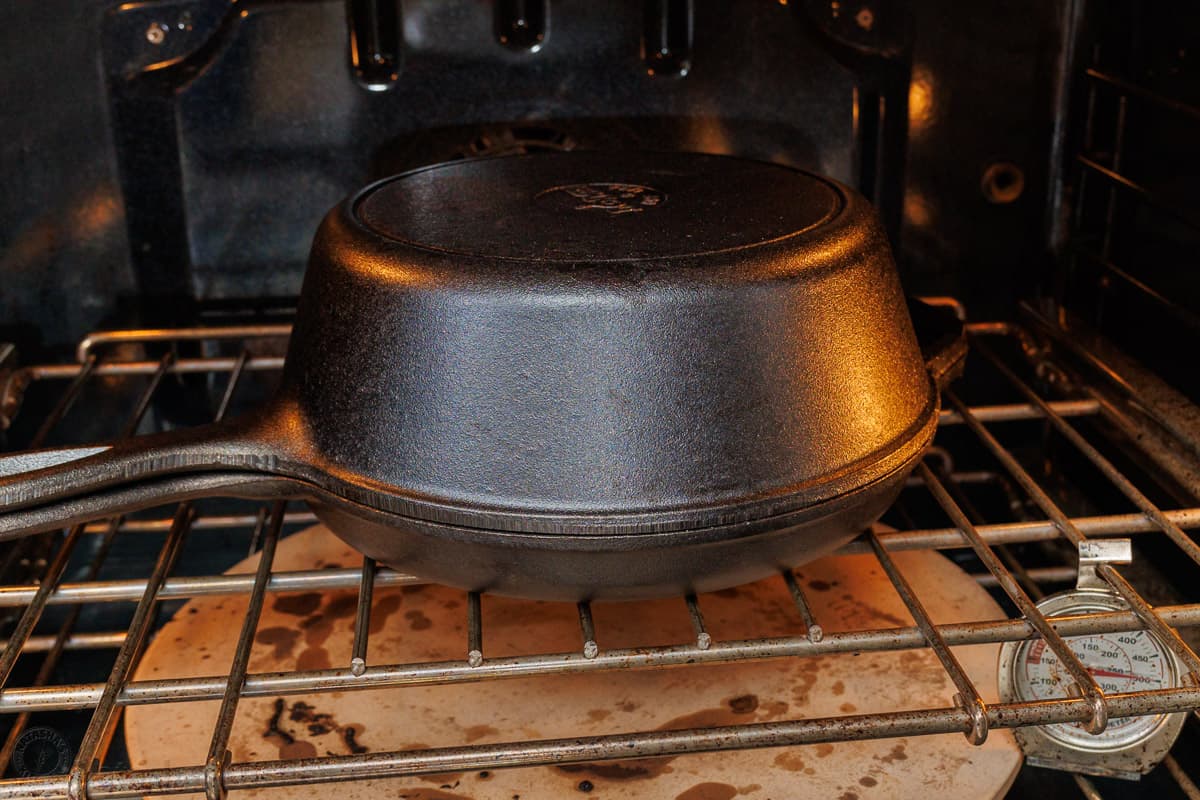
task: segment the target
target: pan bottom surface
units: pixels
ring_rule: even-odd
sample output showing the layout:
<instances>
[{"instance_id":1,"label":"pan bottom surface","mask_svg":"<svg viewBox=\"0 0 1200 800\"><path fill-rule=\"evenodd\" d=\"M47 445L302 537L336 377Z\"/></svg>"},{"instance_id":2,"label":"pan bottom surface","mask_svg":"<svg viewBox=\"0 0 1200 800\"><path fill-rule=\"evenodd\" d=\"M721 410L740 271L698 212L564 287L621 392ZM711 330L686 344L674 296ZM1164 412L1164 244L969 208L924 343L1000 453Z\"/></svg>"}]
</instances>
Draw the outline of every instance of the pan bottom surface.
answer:
<instances>
[{"instance_id":1,"label":"pan bottom surface","mask_svg":"<svg viewBox=\"0 0 1200 800\"><path fill-rule=\"evenodd\" d=\"M908 473L907 468L859 490L789 514L722 527L636 535L536 535L465 528L376 513L367 515L341 505L313 504L317 517L346 542L383 565L433 582L467 590L528 599L564 601L603 600L638 600L714 591L756 581L829 554L851 540L882 515L898 495Z\"/></svg>"}]
</instances>

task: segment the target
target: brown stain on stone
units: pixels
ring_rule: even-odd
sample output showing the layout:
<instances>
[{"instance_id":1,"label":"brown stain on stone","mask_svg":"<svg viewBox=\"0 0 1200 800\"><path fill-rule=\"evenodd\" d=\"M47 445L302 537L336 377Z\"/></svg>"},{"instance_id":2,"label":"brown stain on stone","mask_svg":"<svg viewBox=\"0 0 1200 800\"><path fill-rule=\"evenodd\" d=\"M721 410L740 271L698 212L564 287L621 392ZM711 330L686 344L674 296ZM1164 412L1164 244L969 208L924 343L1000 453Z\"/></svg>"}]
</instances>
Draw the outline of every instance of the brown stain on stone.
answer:
<instances>
[{"instance_id":1,"label":"brown stain on stone","mask_svg":"<svg viewBox=\"0 0 1200 800\"><path fill-rule=\"evenodd\" d=\"M340 619L353 617L356 613L358 601L355 595L342 593L332 597L328 603L321 611L321 615L330 619Z\"/></svg>"},{"instance_id":2,"label":"brown stain on stone","mask_svg":"<svg viewBox=\"0 0 1200 800\"><path fill-rule=\"evenodd\" d=\"M412 610L405 613L405 617L409 622L410 629L416 631L426 630L432 626L432 622L421 610Z\"/></svg>"},{"instance_id":3,"label":"brown stain on stone","mask_svg":"<svg viewBox=\"0 0 1200 800\"><path fill-rule=\"evenodd\" d=\"M816 660L804 659L793 672L797 685L793 687L792 692L793 699L797 704L802 706L808 703L809 693L817 682L821 666L820 662Z\"/></svg>"},{"instance_id":4,"label":"brown stain on stone","mask_svg":"<svg viewBox=\"0 0 1200 800\"><path fill-rule=\"evenodd\" d=\"M406 595L423 593L429 584L411 584L402 587L401 592Z\"/></svg>"},{"instance_id":5,"label":"brown stain on stone","mask_svg":"<svg viewBox=\"0 0 1200 800\"><path fill-rule=\"evenodd\" d=\"M858 710L855 704L847 702L848 703L842 703L839 708L841 712L846 713L852 713Z\"/></svg>"},{"instance_id":6,"label":"brown stain on stone","mask_svg":"<svg viewBox=\"0 0 1200 800\"><path fill-rule=\"evenodd\" d=\"M419 779L441 786L457 785L463 777L463 773L441 773L437 774L429 774L417 776Z\"/></svg>"},{"instance_id":7,"label":"brown stain on stone","mask_svg":"<svg viewBox=\"0 0 1200 800\"><path fill-rule=\"evenodd\" d=\"M291 628L281 627L271 627L259 631L254 638L256 642L274 647L272 656L277 660L285 659L291 655L300 636L300 631Z\"/></svg>"},{"instance_id":8,"label":"brown stain on stone","mask_svg":"<svg viewBox=\"0 0 1200 800\"><path fill-rule=\"evenodd\" d=\"M305 641L309 647L319 647L328 639L333 627L333 620L321 614L308 616L300 622L300 628L304 631Z\"/></svg>"},{"instance_id":9,"label":"brown stain on stone","mask_svg":"<svg viewBox=\"0 0 1200 800\"><path fill-rule=\"evenodd\" d=\"M631 713L640 707L640 704L627 700L617 704L617 706L620 710L627 713Z\"/></svg>"},{"instance_id":10,"label":"brown stain on stone","mask_svg":"<svg viewBox=\"0 0 1200 800\"><path fill-rule=\"evenodd\" d=\"M263 734L264 739L270 739L275 738L280 740L281 746L295 743L295 738L290 733L279 726L283 714L286 708L286 701L282 698L277 698L274 703L272 716L269 718L267 730Z\"/></svg>"},{"instance_id":11,"label":"brown stain on stone","mask_svg":"<svg viewBox=\"0 0 1200 800\"><path fill-rule=\"evenodd\" d=\"M363 728L363 726L355 724L350 724L343 727L341 731L343 741L348 752L352 754L360 754L369 752L369 748L359 743L357 739Z\"/></svg>"},{"instance_id":12,"label":"brown stain on stone","mask_svg":"<svg viewBox=\"0 0 1200 800\"><path fill-rule=\"evenodd\" d=\"M919 651L906 651L899 654L900 669L908 673L913 680L923 685L941 691L948 685L948 675L938 664L937 660L931 652Z\"/></svg>"},{"instance_id":13,"label":"brown stain on stone","mask_svg":"<svg viewBox=\"0 0 1200 800\"><path fill-rule=\"evenodd\" d=\"M310 735L315 736L325 735L337 729L337 724L331 714L317 712L315 706L309 704L302 701L295 701L289 709L289 720L305 725Z\"/></svg>"},{"instance_id":14,"label":"brown stain on stone","mask_svg":"<svg viewBox=\"0 0 1200 800\"><path fill-rule=\"evenodd\" d=\"M816 591L823 592L829 591L832 587L831 583L821 580L813 580L808 583L809 587Z\"/></svg>"},{"instance_id":15,"label":"brown stain on stone","mask_svg":"<svg viewBox=\"0 0 1200 800\"><path fill-rule=\"evenodd\" d=\"M863 602L861 600L855 599L850 603L868 619L876 619L889 623L895 627L909 627L912 623L890 613Z\"/></svg>"},{"instance_id":16,"label":"brown stain on stone","mask_svg":"<svg viewBox=\"0 0 1200 800\"><path fill-rule=\"evenodd\" d=\"M864 776L859 779L860 785L869 788L876 786L878 782L876 779L869 776Z\"/></svg>"},{"instance_id":17,"label":"brown stain on stone","mask_svg":"<svg viewBox=\"0 0 1200 800\"><path fill-rule=\"evenodd\" d=\"M758 710L760 719L767 720L773 720L778 718L787 713L790 707L788 703L781 701L768 701L764 703L761 703Z\"/></svg>"},{"instance_id":18,"label":"brown stain on stone","mask_svg":"<svg viewBox=\"0 0 1200 800\"><path fill-rule=\"evenodd\" d=\"M785 770L796 772L800 772L804 770L806 765L800 754L792 751L784 751L777 754L773 761L773 764Z\"/></svg>"},{"instance_id":19,"label":"brown stain on stone","mask_svg":"<svg viewBox=\"0 0 1200 800\"><path fill-rule=\"evenodd\" d=\"M471 743L485 737L498 734L499 730L492 726L484 724L467 727L464 731L464 735L466 742Z\"/></svg>"},{"instance_id":20,"label":"brown stain on stone","mask_svg":"<svg viewBox=\"0 0 1200 800\"><path fill-rule=\"evenodd\" d=\"M888 754L877 759L885 763L892 763L899 761L907 760L908 757L906 753L905 745L902 743L894 746Z\"/></svg>"},{"instance_id":21,"label":"brown stain on stone","mask_svg":"<svg viewBox=\"0 0 1200 800\"><path fill-rule=\"evenodd\" d=\"M847 791L839 796L838 800L859 800L859 796L853 792Z\"/></svg>"},{"instance_id":22,"label":"brown stain on stone","mask_svg":"<svg viewBox=\"0 0 1200 800\"><path fill-rule=\"evenodd\" d=\"M673 771L670 765L674 758L649 758L597 763L589 763L555 766L555 770L573 776L583 775L592 778L621 781L648 780ZM658 726L657 730L673 730L741 724L747 712L735 712L729 700L719 708L702 710L674 718ZM638 705L626 700L618 706L626 711L634 711Z\"/></svg>"},{"instance_id":23,"label":"brown stain on stone","mask_svg":"<svg viewBox=\"0 0 1200 800\"><path fill-rule=\"evenodd\" d=\"M845 690L845 685L843 681L839 680L832 685L831 690L833 695L838 696L844 694Z\"/></svg>"},{"instance_id":24,"label":"brown stain on stone","mask_svg":"<svg viewBox=\"0 0 1200 800\"><path fill-rule=\"evenodd\" d=\"M377 601L373 606L369 630L372 635L381 632L386 625L389 617L398 611L402 604L403 598L401 594L392 594Z\"/></svg>"},{"instance_id":25,"label":"brown stain on stone","mask_svg":"<svg viewBox=\"0 0 1200 800\"><path fill-rule=\"evenodd\" d=\"M302 594L286 595L281 595L276 598L272 606L274 610L284 614L303 617L311 614L320 606L322 598L321 593L310 592Z\"/></svg>"},{"instance_id":26,"label":"brown stain on stone","mask_svg":"<svg viewBox=\"0 0 1200 800\"><path fill-rule=\"evenodd\" d=\"M311 742L298 739L294 728L282 726L285 712L288 720L304 727L310 737L322 737L337 731L344 743L347 754L359 754L368 752L369 748L357 742L356 738L365 728L359 724L339 725L331 714L319 712L316 707L303 701L295 701L289 707L283 697L275 699L272 715L269 719L267 729L262 735L264 739L275 742L279 748L279 757L284 759L308 758L317 756L317 747ZM336 755L330 750L326 749L327 755Z\"/></svg>"},{"instance_id":27,"label":"brown stain on stone","mask_svg":"<svg viewBox=\"0 0 1200 800\"><path fill-rule=\"evenodd\" d=\"M675 800L730 800L739 793L737 788L729 784L712 782L705 782L694 786L677 795Z\"/></svg>"},{"instance_id":28,"label":"brown stain on stone","mask_svg":"<svg viewBox=\"0 0 1200 800\"><path fill-rule=\"evenodd\" d=\"M286 701L282 698L277 698L274 704L274 711L268 722L268 727L262 737L267 740L274 740L278 746L279 759L294 759L311 758L317 756L317 749L312 743L305 741L299 741L287 730L279 726L286 707Z\"/></svg>"},{"instance_id":29,"label":"brown stain on stone","mask_svg":"<svg viewBox=\"0 0 1200 800\"><path fill-rule=\"evenodd\" d=\"M474 800L471 797L438 789L430 788L421 788L419 789L411 789L400 792L397 796L400 800Z\"/></svg>"},{"instance_id":30,"label":"brown stain on stone","mask_svg":"<svg viewBox=\"0 0 1200 800\"><path fill-rule=\"evenodd\" d=\"M832 754L834 750L833 744L824 743L816 745L816 754L818 758L825 758Z\"/></svg>"},{"instance_id":31,"label":"brown stain on stone","mask_svg":"<svg viewBox=\"0 0 1200 800\"><path fill-rule=\"evenodd\" d=\"M734 714L741 715L751 714L759 707L759 701L757 696L753 694L746 694L728 698L724 702Z\"/></svg>"},{"instance_id":32,"label":"brown stain on stone","mask_svg":"<svg viewBox=\"0 0 1200 800\"><path fill-rule=\"evenodd\" d=\"M622 781L648 780L673 771L669 764L674 759L667 758L663 759L635 759L597 763L586 763L556 766L554 769L572 776L582 775L602 779Z\"/></svg>"},{"instance_id":33,"label":"brown stain on stone","mask_svg":"<svg viewBox=\"0 0 1200 800\"><path fill-rule=\"evenodd\" d=\"M296 662L296 669L300 671L324 670L331 668L331 664L328 651L321 647L309 647L300 653Z\"/></svg>"},{"instance_id":34,"label":"brown stain on stone","mask_svg":"<svg viewBox=\"0 0 1200 800\"><path fill-rule=\"evenodd\" d=\"M588 711L588 716L591 721L601 721L610 717L612 712L606 709L593 709Z\"/></svg>"},{"instance_id":35,"label":"brown stain on stone","mask_svg":"<svg viewBox=\"0 0 1200 800\"><path fill-rule=\"evenodd\" d=\"M738 794L740 795L751 794L760 790L763 786L756 784L750 784L738 788Z\"/></svg>"},{"instance_id":36,"label":"brown stain on stone","mask_svg":"<svg viewBox=\"0 0 1200 800\"><path fill-rule=\"evenodd\" d=\"M279 746L279 757L286 760L312 758L317 756L317 749L312 743L305 741L296 741Z\"/></svg>"},{"instance_id":37,"label":"brown stain on stone","mask_svg":"<svg viewBox=\"0 0 1200 800\"><path fill-rule=\"evenodd\" d=\"M744 722L740 715L733 711L727 705L719 708L702 710L674 718L658 726L657 730L673 730L733 725Z\"/></svg>"}]
</instances>

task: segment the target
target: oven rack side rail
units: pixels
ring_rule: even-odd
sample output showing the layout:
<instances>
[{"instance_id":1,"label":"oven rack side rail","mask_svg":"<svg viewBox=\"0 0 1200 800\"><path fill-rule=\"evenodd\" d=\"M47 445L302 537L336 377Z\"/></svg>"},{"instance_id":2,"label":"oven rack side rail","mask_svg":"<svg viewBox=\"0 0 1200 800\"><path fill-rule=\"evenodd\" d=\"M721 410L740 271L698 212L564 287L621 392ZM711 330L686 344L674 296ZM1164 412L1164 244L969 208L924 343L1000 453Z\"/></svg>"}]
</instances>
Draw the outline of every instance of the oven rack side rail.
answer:
<instances>
[{"instance_id":1,"label":"oven rack side rail","mask_svg":"<svg viewBox=\"0 0 1200 800\"><path fill-rule=\"evenodd\" d=\"M18 715L0 756L7 764L14 738L35 710L92 709L91 721L68 775L0 781L0 797L111 797L203 791L214 798L231 789L475 769L497 768L953 732L981 745L991 729L1076 721L1100 731L1111 718L1200 710L1200 660L1175 629L1200 624L1200 603L1154 608L1112 566L1099 572L1130 610L1048 619L1035 608L1036 570L1027 570L1003 548L1012 543L1058 539L1077 545L1091 535L1163 534L1189 559L1200 564L1200 550L1185 531L1200 527L1200 506L1162 510L1071 424L1074 417L1100 417L1124 426L1106 401L1089 393L1067 400L1047 400L1009 366L986 340L1010 336L1026 346L1028 333L1005 323L970 326L976 356L1023 398L1020 403L968 405L948 390L942 424L967 429L1000 466L999 471L1046 519L986 525L972 520L953 490L972 476L954 472L950 455L934 451L914 476L953 524L948 528L866 533L844 551L873 554L908 609L914 626L826 634L790 571L781 574L795 603L797 637L715 642L706 629L700 598L684 597L692 627L691 644L625 651L605 649L586 603L579 604L580 648L576 652L496 659L487 658L479 594L468 594L466 639L462 661L392 665L367 664L367 638L373 589L416 580L366 561L361 570L272 573L272 556L285 523L308 521L279 502L249 516L209 520L185 503L168 520L111 520L75 527L63 538L37 586L0 586L0 605L24 608L0 658L0 683L6 683L21 652L47 652L33 684L0 690L0 713ZM360 755L278 762L233 763L225 749L240 697L469 681L593 670L642 669L830 653L931 648L958 691L952 706L725 727ZM15 369L4 378L3 407L15 413L22 391L35 381L65 381L65 389L34 437L41 440L68 414L90 380L112 375L146 374L149 383L136 398L123 433L136 431L164 377L174 372L228 373L217 416L223 416L246 373L279 369L280 359L250 356L245 339L286 336L286 328L262 331L242 327L140 332L91 336L80 348L80 363ZM343 669L253 675L245 667L266 594L315 588L359 590L352 655ZM133 682L133 671L160 601L206 594L246 595L249 609L230 672L208 678ZM217 698L223 702L207 763L179 769L105 772L102 765L123 708L131 703L181 702ZM1008 421L1040 419L1105 476L1138 513L1079 518L1069 516L991 431ZM986 581L1001 588L1021 613L1017 618L936 625L890 555L894 550L971 548L987 569ZM1034 703L985 704L950 648L965 644L1044 638L1076 678L1081 696ZM1193 680L1167 690L1104 694L1061 637L1137 629L1152 629L1176 652ZM193 531L220 529L219 523L249 525L263 556L254 575L171 577L181 546ZM96 581L99 565L114 537L133 533L165 535L151 575L132 581ZM238 356L121 362L102 351L107 343L222 341L244 342ZM49 686L54 664L65 649L85 645L119 650L107 682ZM127 631L74 635L80 603L131 601L137 604ZM72 549L87 535L104 540L83 581L62 581ZM66 604L74 610L53 637L32 635L43 612L50 604Z\"/></svg>"}]
</instances>

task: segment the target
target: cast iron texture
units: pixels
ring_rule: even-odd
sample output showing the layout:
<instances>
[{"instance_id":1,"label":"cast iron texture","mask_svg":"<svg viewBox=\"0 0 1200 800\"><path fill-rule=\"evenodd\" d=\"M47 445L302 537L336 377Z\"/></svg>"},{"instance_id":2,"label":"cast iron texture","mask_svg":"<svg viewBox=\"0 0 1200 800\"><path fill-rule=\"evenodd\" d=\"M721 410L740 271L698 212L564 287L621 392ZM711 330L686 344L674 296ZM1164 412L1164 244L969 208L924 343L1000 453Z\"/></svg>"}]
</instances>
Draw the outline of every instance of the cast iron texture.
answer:
<instances>
[{"instance_id":1,"label":"cast iron texture","mask_svg":"<svg viewBox=\"0 0 1200 800\"><path fill-rule=\"evenodd\" d=\"M88 491L106 491L121 508L197 489L196 473L225 471L230 491L306 495L335 532L380 561L443 583L503 593L562 599L639 597L733 585L830 552L883 512L933 435L938 409L937 388L918 345L883 234L868 203L847 187L792 168L726 157L675 153L608 154L575 152L457 162L414 171L370 186L330 212L316 237L279 396L254 419L159 437L0 481L0 511L29 510L69 498L92 514L106 501L77 499ZM19 530L21 516L9 514L0 529ZM204 491L222 480L210 473Z\"/></svg>"},{"instance_id":2,"label":"cast iron texture","mask_svg":"<svg viewBox=\"0 0 1200 800\"><path fill-rule=\"evenodd\" d=\"M928 436L938 397L923 364L887 247L868 205L845 187L789 168L725 157L684 154L588 154L576 152L458 162L412 172L371 186L330 213L317 234L284 377L284 403L329 467L404 488L419 508L395 510L443 522L526 532L658 531L762 518L823 500L878 479L912 455L914 438Z\"/></svg>"}]
</instances>

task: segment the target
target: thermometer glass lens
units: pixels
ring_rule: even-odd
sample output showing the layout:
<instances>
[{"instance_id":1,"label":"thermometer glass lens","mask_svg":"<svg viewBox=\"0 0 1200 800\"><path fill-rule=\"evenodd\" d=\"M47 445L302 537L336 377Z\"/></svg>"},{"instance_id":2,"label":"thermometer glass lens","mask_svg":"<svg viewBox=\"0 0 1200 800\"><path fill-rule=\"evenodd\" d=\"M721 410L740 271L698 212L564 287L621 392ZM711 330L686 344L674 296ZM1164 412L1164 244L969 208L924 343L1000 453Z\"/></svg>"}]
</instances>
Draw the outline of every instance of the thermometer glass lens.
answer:
<instances>
[{"instance_id":1,"label":"thermometer glass lens","mask_svg":"<svg viewBox=\"0 0 1200 800\"><path fill-rule=\"evenodd\" d=\"M1173 666L1155 638L1145 630L1067 638L1066 642L1106 694L1133 692L1168 688L1174 684ZM1041 639L1027 643L1020 650L1014 672L1016 687L1025 700L1049 700L1066 698L1073 681L1057 656ZM1065 743L1091 749L1123 746L1151 734L1163 721L1162 715L1110 719L1107 729L1098 737L1087 733L1081 724L1060 724L1045 728L1048 735Z\"/></svg>"}]
</instances>

